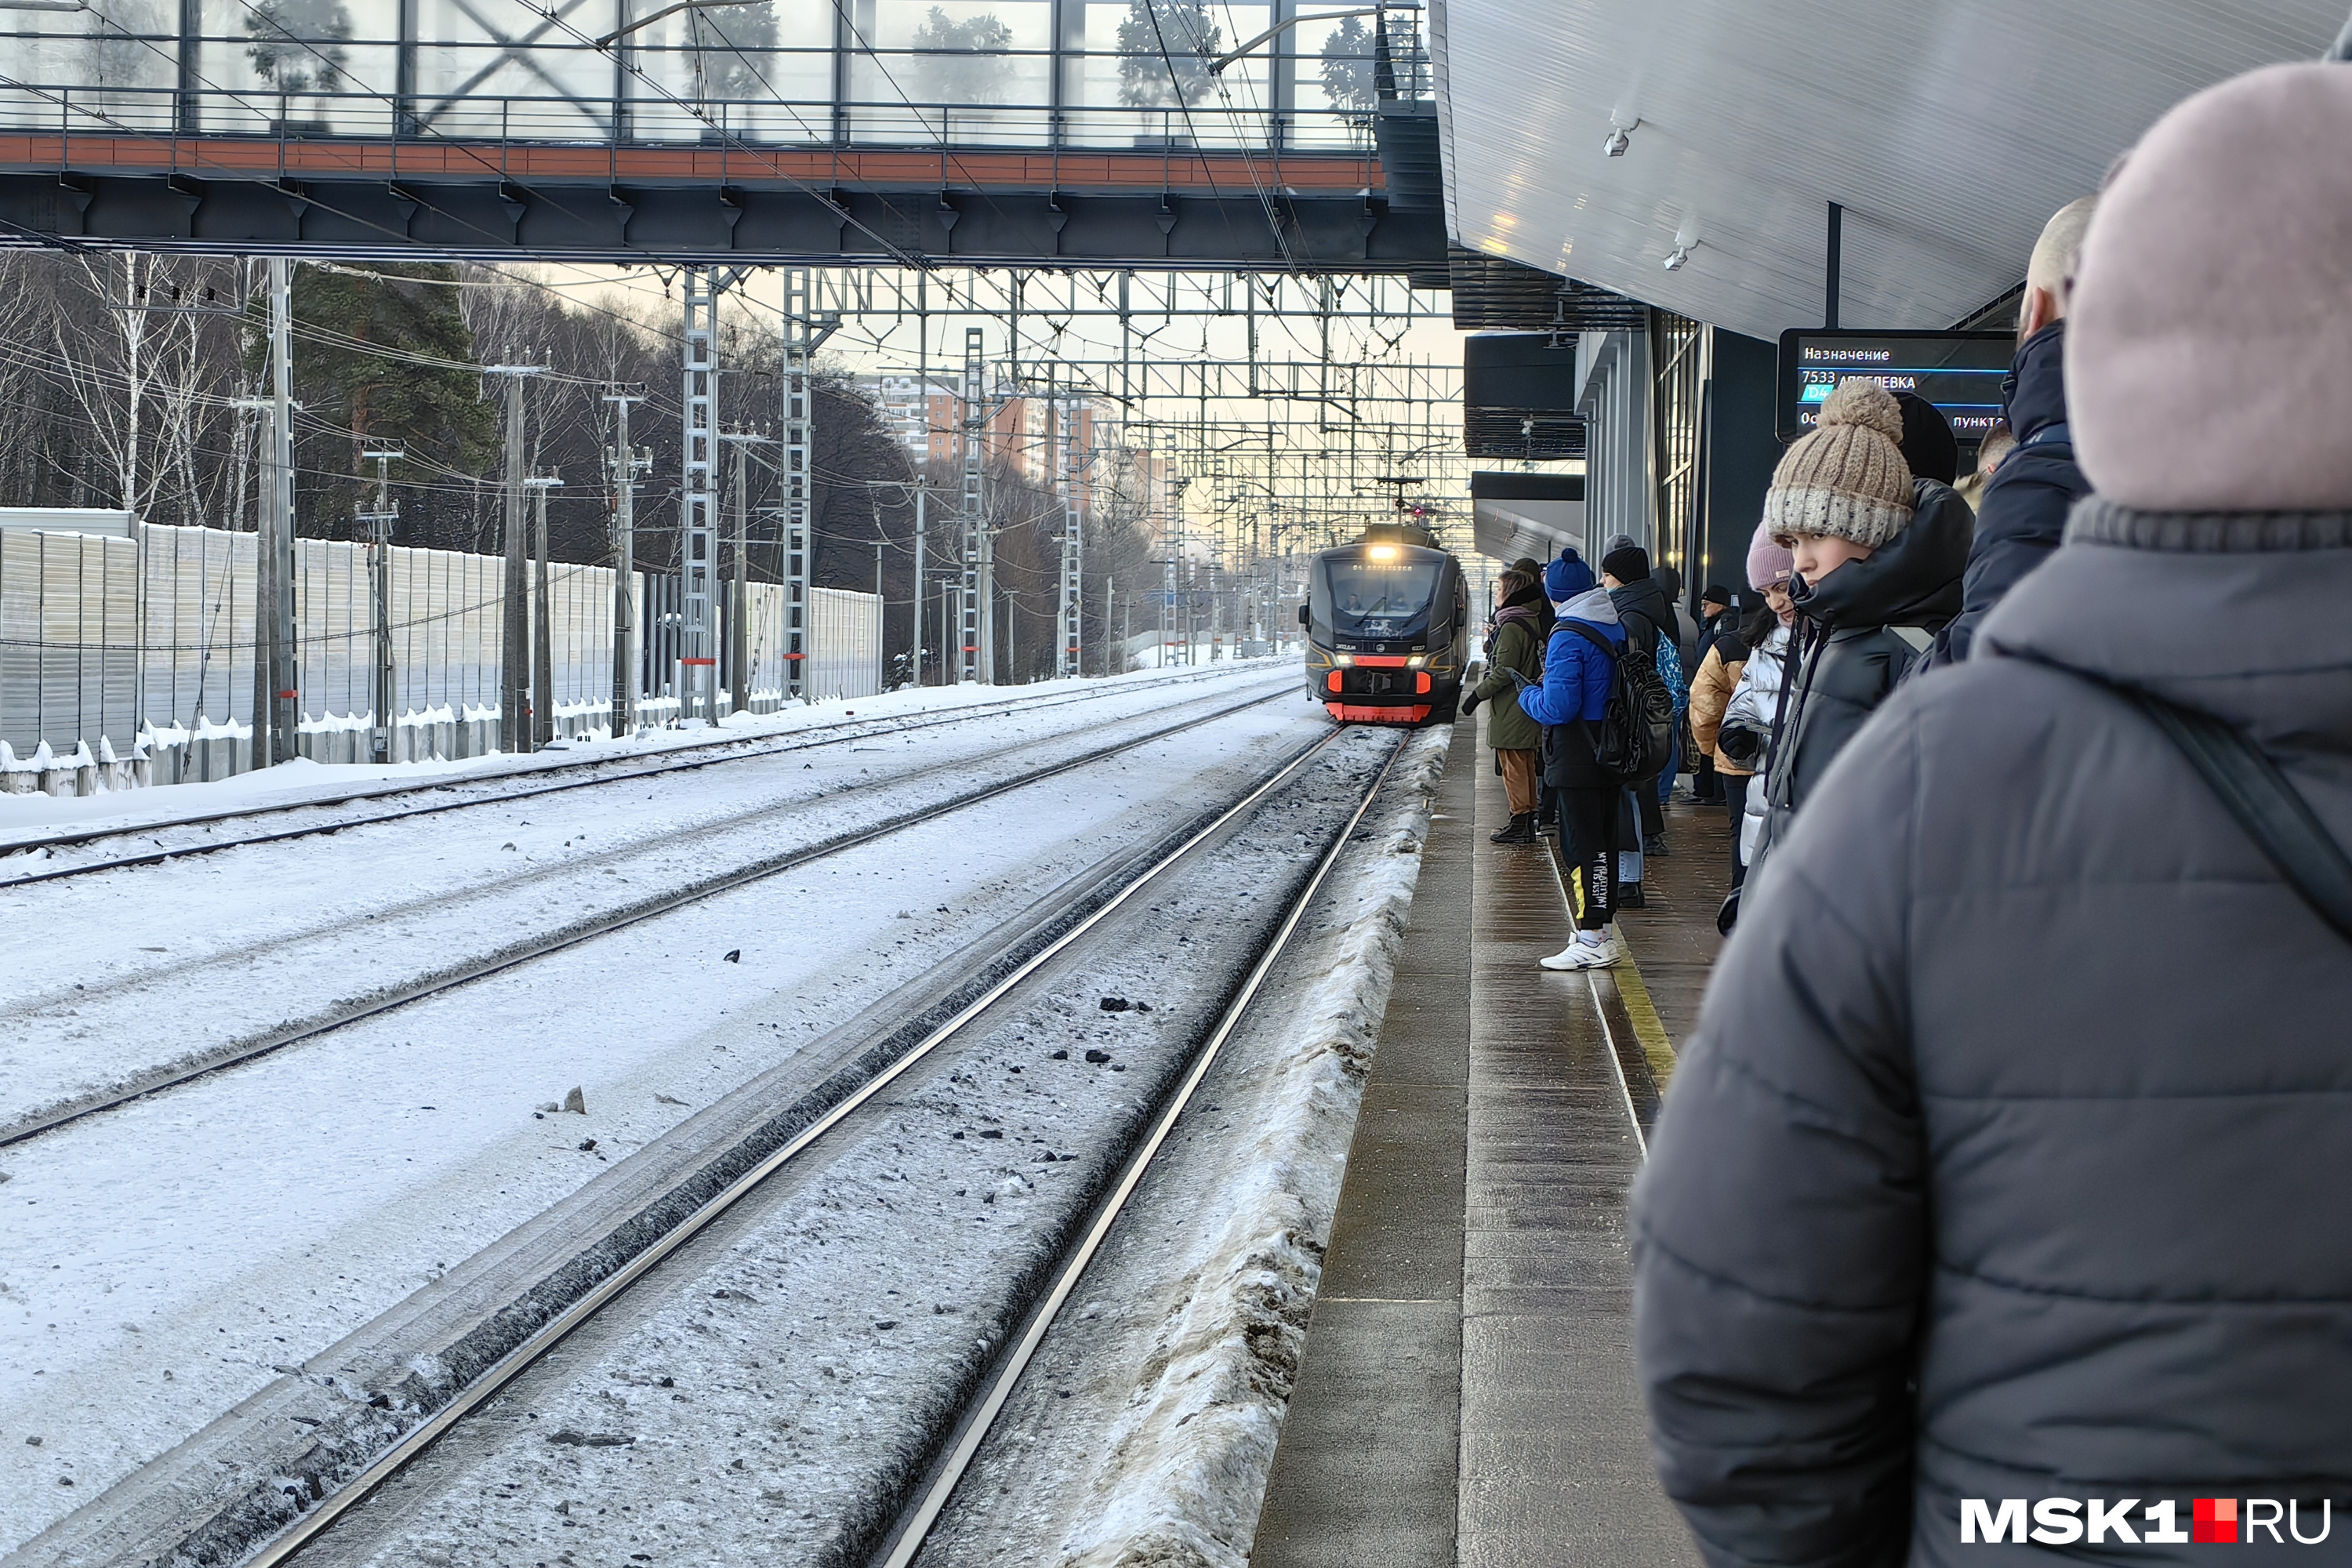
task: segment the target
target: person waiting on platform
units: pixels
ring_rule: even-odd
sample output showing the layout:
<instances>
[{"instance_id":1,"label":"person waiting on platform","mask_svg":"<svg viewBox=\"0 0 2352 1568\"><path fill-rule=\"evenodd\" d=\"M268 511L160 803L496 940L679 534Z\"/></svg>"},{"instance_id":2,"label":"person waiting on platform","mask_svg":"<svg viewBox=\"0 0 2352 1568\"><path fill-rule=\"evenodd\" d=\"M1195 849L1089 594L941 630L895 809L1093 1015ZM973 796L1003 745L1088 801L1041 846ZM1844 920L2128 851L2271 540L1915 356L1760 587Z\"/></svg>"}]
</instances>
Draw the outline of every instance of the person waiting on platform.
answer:
<instances>
[{"instance_id":1,"label":"person waiting on platform","mask_svg":"<svg viewBox=\"0 0 2352 1568\"><path fill-rule=\"evenodd\" d=\"M1716 752L1725 766L1727 793L1733 800L1731 887L1741 888L1755 847L1760 839L1771 750L1782 719L1788 655L1797 613L1789 591L1793 564L1790 550L1773 540L1760 522L1748 548L1748 578L1765 602L1738 636L1748 653L1715 731ZM1748 770L1733 790L1731 768Z\"/></svg>"},{"instance_id":2,"label":"person waiting on platform","mask_svg":"<svg viewBox=\"0 0 2352 1568\"><path fill-rule=\"evenodd\" d=\"M1511 821L1490 837L1496 844L1536 844L1542 725L1510 700L1494 703L1495 697L1514 697L1519 686L1538 680L1543 668L1544 586L1532 572L1523 573L1517 563L1499 575L1496 587L1502 598L1487 644L1487 672L1464 697L1461 711L1473 714L1482 703L1491 703L1486 735L1504 781Z\"/></svg>"},{"instance_id":3,"label":"person waiting on platform","mask_svg":"<svg viewBox=\"0 0 2352 1568\"><path fill-rule=\"evenodd\" d=\"M2067 305L2084 235L2095 212L2096 197L2085 197L2063 206L2048 221L2029 259L2018 328L2021 341L2004 390L2004 431L2014 437L2007 456L1991 447L1979 455L1979 472L1988 474L1977 504L1978 517L1965 574L1962 610L1939 634L1926 666L1938 669L1967 658L1977 626L2011 588L2058 548L2071 507L2090 492L2091 486L2074 458L2068 418L2064 363Z\"/></svg>"},{"instance_id":4,"label":"person waiting on platform","mask_svg":"<svg viewBox=\"0 0 2352 1568\"><path fill-rule=\"evenodd\" d=\"M1730 592L1719 584L1709 584L1701 595L1701 615L1692 657L1686 663L1691 672L1693 710L1690 719L1695 731L1697 673L1719 636L1736 632L1740 619L1732 610ZM1692 798L1699 804L1723 804L1726 793L1716 773L1715 760L1708 746L1694 744Z\"/></svg>"},{"instance_id":5,"label":"person waiting on platform","mask_svg":"<svg viewBox=\"0 0 2352 1568\"><path fill-rule=\"evenodd\" d=\"M1543 726L1544 781L1559 792L1561 847L1580 884L1576 936L1563 951L1538 961L1547 969L1575 970L1606 967L1617 962L1617 950L1607 930L1616 911L1620 807L1624 789L1617 777L1600 767L1589 731L1604 717L1616 674L1616 654L1627 645L1615 606L1574 548L1570 546L1546 568L1545 590L1559 616L1546 649L1540 684L1522 686L1516 697L1524 714Z\"/></svg>"},{"instance_id":6,"label":"person waiting on platform","mask_svg":"<svg viewBox=\"0 0 2352 1568\"><path fill-rule=\"evenodd\" d=\"M2352 1483L2352 1234L2339 1205L2352 1184L2352 912L2341 894L2352 873L2352 495L2346 274L2352 228L2352 66L2271 65L2200 93L2166 113L2115 166L2084 241L2064 350L2072 448L2094 490L2068 514L2062 541L1985 615L1966 660L1903 685L1845 746L1755 873L1664 1100L1631 1210L1637 1352L1659 1472L1710 1564L2194 1563L2224 1559L2218 1543L2317 1544ZM2311 1562L2347 1560L2342 1533Z\"/></svg>"},{"instance_id":7,"label":"person waiting on platform","mask_svg":"<svg viewBox=\"0 0 2352 1568\"><path fill-rule=\"evenodd\" d=\"M1674 699L1678 726L1687 707L1687 688L1680 656L1680 622L1665 587L1654 576L1647 552L1629 542L1614 546L1603 559L1601 582L1607 590L1625 630L1628 646L1650 657ZM1670 758L1659 779L1628 787L1631 810L1638 824L1638 840L1622 873L1628 907L1641 907L1642 858L1669 855L1662 807L1679 767L1679 759Z\"/></svg>"},{"instance_id":8,"label":"person waiting on platform","mask_svg":"<svg viewBox=\"0 0 2352 1568\"><path fill-rule=\"evenodd\" d=\"M1762 838L1749 858L1750 871L1768 857L1831 763L1958 610L1973 520L1947 481L1921 469L1948 471L1958 456L1948 426L1933 406L1918 401L1908 421L1905 405L1875 380L1848 378L1822 404L1817 428L1794 443L1775 469L1763 515L1772 537L1792 552L1791 596L1805 630L1788 668L1794 683L1771 759Z\"/></svg>"}]
</instances>

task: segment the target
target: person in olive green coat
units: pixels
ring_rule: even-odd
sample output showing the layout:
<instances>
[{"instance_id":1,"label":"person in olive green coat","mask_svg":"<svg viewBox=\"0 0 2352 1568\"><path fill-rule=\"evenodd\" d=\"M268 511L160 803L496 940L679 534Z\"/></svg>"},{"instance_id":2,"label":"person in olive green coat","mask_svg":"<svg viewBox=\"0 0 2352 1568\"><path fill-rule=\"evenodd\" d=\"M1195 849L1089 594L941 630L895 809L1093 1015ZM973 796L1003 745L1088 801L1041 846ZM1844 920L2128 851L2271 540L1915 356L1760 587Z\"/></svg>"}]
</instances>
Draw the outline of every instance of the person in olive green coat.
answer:
<instances>
[{"instance_id":1,"label":"person in olive green coat","mask_svg":"<svg viewBox=\"0 0 2352 1568\"><path fill-rule=\"evenodd\" d=\"M1531 562L1520 562L1499 575L1496 584L1503 599L1488 638L1488 668L1483 679L1463 699L1462 710L1473 713L1481 703L1491 703L1486 739L1496 755L1512 816L1509 824L1490 837L1493 843L1536 843L1542 726L1523 712L1514 698L1520 684L1539 682L1547 629L1540 574Z\"/></svg>"}]
</instances>

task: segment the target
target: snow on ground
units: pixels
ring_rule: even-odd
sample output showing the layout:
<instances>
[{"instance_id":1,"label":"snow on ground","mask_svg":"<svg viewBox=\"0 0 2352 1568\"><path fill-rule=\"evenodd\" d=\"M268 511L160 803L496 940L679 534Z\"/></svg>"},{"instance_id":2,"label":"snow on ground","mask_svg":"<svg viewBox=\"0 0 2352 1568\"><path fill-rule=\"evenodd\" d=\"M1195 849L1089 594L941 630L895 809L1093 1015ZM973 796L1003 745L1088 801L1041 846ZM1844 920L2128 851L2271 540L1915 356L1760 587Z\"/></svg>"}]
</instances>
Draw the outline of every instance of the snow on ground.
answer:
<instances>
[{"instance_id":1,"label":"snow on ground","mask_svg":"<svg viewBox=\"0 0 2352 1568\"><path fill-rule=\"evenodd\" d=\"M225 1410L551 1205L715 1098L758 1074L1100 859L1190 813L1326 723L1318 712L1271 703L916 827L26 1143L0 1155L0 1551L7 1550ZM52 945L40 959L58 984L68 969L103 970L106 955ZM162 1040L188 1026L163 993L136 1023ZM537 1111L577 1084L585 1089L586 1117ZM185 941L204 900L167 907ZM272 875L248 893L309 894ZM351 835L301 844L313 853Z\"/></svg>"},{"instance_id":2,"label":"snow on ground","mask_svg":"<svg viewBox=\"0 0 2352 1568\"><path fill-rule=\"evenodd\" d=\"M389 764L323 764L303 759L215 781L68 797L0 794L0 851L41 841L45 829L79 833L103 828L152 826L225 811L275 809L346 796L356 789L381 783L387 794L446 780L515 776L575 764L586 759L653 758L718 739L709 727L680 727L613 740L577 740L527 756L496 752L475 757ZM1118 677L1050 680L1020 687L964 686L909 688L863 698L834 699L785 708L765 715L733 713L720 722L726 737L753 740L792 735L850 720L936 714L1017 700L1027 703L1126 693L1138 687L1165 689L1190 680L1263 673L1275 667L1295 675L1296 659L1228 660L1193 671L1141 670Z\"/></svg>"},{"instance_id":3,"label":"snow on ground","mask_svg":"<svg viewBox=\"0 0 2352 1568\"><path fill-rule=\"evenodd\" d=\"M670 1562L825 1565L861 1563L989 1355L1017 1323L1036 1272L1060 1255L1220 1007L1390 742L1360 731L1344 737L1232 837L1205 847L1041 973L974 1032L951 1043L591 1325L436 1452L324 1542L319 1565ZM1104 1011L1106 994L1150 1010Z\"/></svg>"},{"instance_id":4,"label":"snow on ground","mask_svg":"<svg viewBox=\"0 0 2352 1568\"><path fill-rule=\"evenodd\" d=\"M1002 715L983 723L720 764L643 782L623 780L547 796L0 892L0 1127L122 1087L152 1073L200 1064L306 1019L326 1016L516 943L561 932L602 910L675 891L739 866L945 802L989 782L1283 689L1261 670L1255 679L1136 692L1130 700Z\"/></svg>"},{"instance_id":5,"label":"snow on ground","mask_svg":"<svg viewBox=\"0 0 2352 1568\"><path fill-rule=\"evenodd\" d=\"M1419 735L1398 762L1361 853L1342 858L1312 918L1313 937L1284 964L1226 1049L1041 1350L918 1560L920 1566L1123 1568L1144 1563L1244 1568L1297 1364L1355 1121L1417 880L1429 815L1450 731Z\"/></svg>"}]
</instances>

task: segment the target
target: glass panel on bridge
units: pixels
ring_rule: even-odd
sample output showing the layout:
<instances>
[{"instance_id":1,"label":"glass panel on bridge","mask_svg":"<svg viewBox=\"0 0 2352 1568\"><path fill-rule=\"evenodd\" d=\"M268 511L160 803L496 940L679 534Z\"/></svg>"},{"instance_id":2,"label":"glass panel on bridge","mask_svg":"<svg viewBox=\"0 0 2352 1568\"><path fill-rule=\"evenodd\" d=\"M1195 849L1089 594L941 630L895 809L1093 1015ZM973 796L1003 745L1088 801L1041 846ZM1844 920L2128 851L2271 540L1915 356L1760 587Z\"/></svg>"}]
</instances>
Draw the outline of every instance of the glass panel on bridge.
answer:
<instances>
[{"instance_id":1,"label":"glass panel on bridge","mask_svg":"<svg viewBox=\"0 0 2352 1568\"><path fill-rule=\"evenodd\" d=\"M680 11L613 38L633 19L654 16L662 0L199 0L186 37L176 0L95 0L83 11L9 11L0 26L0 124L29 130L484 141L1104 149L1131 152L1275 147L1309 152L1369 151L1375 93L1371 26L1361 18L1311 20L1260 43L1219 74L1211 60L1259 37L1276 19L1275 6L1181 0L758 0ZM1396 83L1409 96L1427 89L1418 47L1398 37Z\"/></svg>"}]
</instances>

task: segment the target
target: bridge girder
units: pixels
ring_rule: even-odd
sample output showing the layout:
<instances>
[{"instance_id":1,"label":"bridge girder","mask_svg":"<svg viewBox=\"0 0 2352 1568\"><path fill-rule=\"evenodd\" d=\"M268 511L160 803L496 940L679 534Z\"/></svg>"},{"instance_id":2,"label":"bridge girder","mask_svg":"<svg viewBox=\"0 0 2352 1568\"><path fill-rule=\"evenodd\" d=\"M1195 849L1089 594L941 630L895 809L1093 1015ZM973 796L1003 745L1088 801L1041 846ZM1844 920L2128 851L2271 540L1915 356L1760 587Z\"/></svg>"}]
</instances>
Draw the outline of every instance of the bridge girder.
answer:
<instances>
[{"instance_id":1,"label":"bridge girder","mask_svg":"<svg viewBox=\"0 0 2352 1568\"><path fill-rule=\"evenodd\" d=\"M1374 160L1309 155L810 152L761 154L711 148L615 148L216 138L0 135L0 224L29 242L130 247L158 251L554 262L948 262L966 266L1181 268L1348 273L1426 273L1445 264L1443 215L1391 203Z\"/></svg>"}]
</instances>

